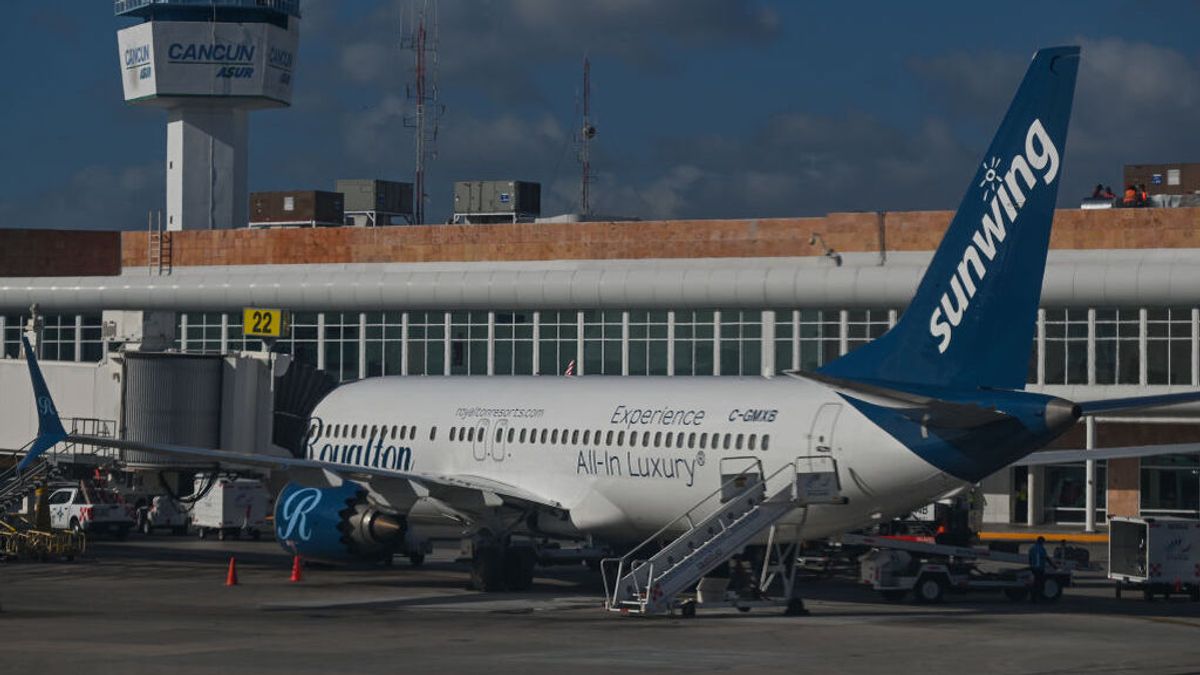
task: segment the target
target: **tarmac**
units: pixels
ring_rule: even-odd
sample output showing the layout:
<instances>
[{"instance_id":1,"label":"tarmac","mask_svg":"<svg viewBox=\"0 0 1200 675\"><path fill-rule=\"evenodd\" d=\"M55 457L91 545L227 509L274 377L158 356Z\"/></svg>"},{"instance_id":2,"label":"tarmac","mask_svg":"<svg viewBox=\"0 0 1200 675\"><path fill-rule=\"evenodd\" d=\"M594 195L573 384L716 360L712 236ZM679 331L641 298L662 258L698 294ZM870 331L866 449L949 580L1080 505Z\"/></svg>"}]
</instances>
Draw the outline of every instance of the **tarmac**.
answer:
<instances>
[{"instance_id":1,"label":"tarmac","mask_svg":"<svg viewBox=\"0 0 1200 675\"><path fill-rule=\"evenodd\" d=\"M1084 573L1055 605L1014 604L997 594L954 596L937 606L887 602L849 578L807 579L801 587L811 616L787 618L777 609L701 610L696 618L635 618L604 612L599 577L581 567L543 569L529 592L486 594L465 590L466 567L453 561L456 549L438 549L419 570L398 557L394 568L307 567L302 582L290 583L291 559L272 542L207 541L165 536L93 543L87 558L71 563L0 563L0 625L4 638L0 673L254 673L495 672L549 673L718 671L722 672L957 673L1200 673L1200 604L1181 598L1149 603L1128 593L1119 601L1102 573ZM229 556L237 555L239 586L224 586Z\"/></svg>"}]
</instances>

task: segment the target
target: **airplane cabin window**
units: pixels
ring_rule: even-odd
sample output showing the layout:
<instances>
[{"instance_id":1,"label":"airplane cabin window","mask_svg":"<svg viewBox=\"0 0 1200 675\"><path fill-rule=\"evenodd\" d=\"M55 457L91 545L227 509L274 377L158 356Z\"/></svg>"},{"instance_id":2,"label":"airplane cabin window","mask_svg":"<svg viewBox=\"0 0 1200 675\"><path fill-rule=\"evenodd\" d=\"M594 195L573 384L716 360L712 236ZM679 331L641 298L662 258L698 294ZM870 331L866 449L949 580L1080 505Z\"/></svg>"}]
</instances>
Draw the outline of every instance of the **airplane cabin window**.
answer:
<instances>
[{"instance_id":1,"label":"airplane cabin window","mask_svg":"<svg viewBox=\"0 0 1200 675\"><path fill-rule=\"evenodd\" d=\"M351 439L356 439L357 437L357 425L351 425L350 428L350 435L349 435Z\"/></svg>"},{"instance_id":2,"label":"airplane cabin window","mask_svg":"<svg viewBox=\"0 0 1200 675\"><path fill-rule=\"evenodd\" d=\"M540 440L541 444L546 444L548 435L548 429L541 429Z\"/></svg>"},{"instance_id":3,"label":"airplane cabin window","mask_svg":"<svg viewBox=\"0 0 1200 675\"><path fill-rule=\"evenodd\" d=\"M673 434L668 432L665 437L665 447L670 448L672 447L672 438Z\"/></svg>"},{"instance_id":4,"label":"airplane cabin window","mask_svg":"<svg viewBox=\"0 0 1200 675\"><path fill-rule=\"evenodd\" d=\"M571 437L571 445L578 445L579 439L579 430L575 429L577 430L573 430Z\"/></svg>"},{"instance_id":5,"label":"airplane cabin window","mask_svg":"<svg viewBox=\"0 0 1200 675\"><path fill-rule=\"evenodd\" d=\"M742 451L744 438L744 434L740 433L736 435L736 449Z\"/></svg>"},{"instance_id":6,"label":"airplane cabin window","mask_svg":"<svg viewBox=\"0 0 1200 675\"><path fill-rule=\"evenodd\" d=\"M391 428L391 440L396 440L397 438L398 428L394 424Z\"/></svg>"},{"instance_id":7,"label":"airplane cabin window","mask_svg":"<svg viewBox=\"0 0 1200 675\"><path fill-rule=\"evenodd\" d=\"M566 445L568 443L569 433L569 429L563 429L560 437L562 444Z\"/></svg>"},{"instance_id":8,"label":"airplane cabin window","mask_svg":"<svg viewBox=\"0 0 1200 675\"><path fill-rule=\"evenodd\" d=\"M513 443L515 435L515 429L511 427L508 430L507 439L507 443Z\"/></svg>"},{"instance_id":9,"label":"airplane cabin window","mask_svg":"<svg viewBox=\"0 0 1200 675\"><path fill-rule=\"evenodd\" d=\"M451 427L449 434L449 440L453 442L454 441L456 440L456 429L455 427Z\"/></svg>"},{"instance_id":10,"label":"airplane cabin window","mask_svg":"<svg viewBox=\"0 0 1200 675\"><path fill-rule=\"evenodd\" d=\"M417 431L416 425L409 425L409 431L408 438L411 439L415 438Z\"/></svg>"},{"instance_id":11,"label":"airplane cabin window","mask_svg":"<svg viewBox=\"0 0 1200 675\"><path fill-rule=\"evenodd\" d=\"M762 448L761 446L762 451L767 451L769 448L769 444L770 436L771 435L767 434L763 436L762 443Z\"/></svg>"},{"instance_id":12,"label":"airplane cabin window","mask_svg":"<svg viewBox=\"0 0 1200 675\"><path fill-rule=\"evenodd\" d=\"M652 434L648 431L643 433L642 442L643 447L649 447L651 442L651 438Z\"/></svg>"},{"instance_id":13,"label":"airplane cabin window","mask_svg":"<svg viewBox=\"0 0 1200 675\"><path fill-rule=\"evenodd\" d=\"M437 427L433 426L430 430L429 440L431 441L435 440L437 431Z\"/></svg>"},{"instance_id":14,"label":"airplane cabin window","mask_svg":"<svg viewBox=\"0 0 1200 675\"><path fill-rule=\"evenodd\" d=\"M520 431L519 436L519 442L521 443L525 443L526 441L526 434L527 430L523 427Z\"/></svg>"},{"instance_id":15,"label":"airplane cabin window","mask_svg":"<svg viewBox=\"0 0 1200 675\"><path fill-rule=\"evenodd\" d=\"M695 432L691 432L688 436L688 448L691 449L695 447L696 436Z\"/></svg>"},{"instance_id":16,"label":"airplane cabin window","mask_svg":"<svg viewBox=\"0 0 1200 675\"><path fill-rule=\"evenodd\" d=\"M558 429L554 429L551 433L551 444L556 444L558 440Z\"/></svg>"},{"instance_id":17,"label":"airplane cabin window","mask_svg":"<svg viewBox=\"0 0 1200 675\"><path fill-rule=\"evenodd\" d=\"M750 434L748 442L748 449L752 451L756 449L756 444L757 434Z\"/></svg>"},{"instance_id":18,"label":"airplane cabin window","mask_svg":"<svg viewBox=\"0 0 1200 675\"><path fill-rule=\"evenodd\" d=\"M631 447L636 447L637 443L638 433L637 431L629 431L629 443Z\"/></svg>"},{"instance_id":19,"label":"airplane cabin window","mask_svg":"<svg viewBox=\"0 0 1200 675\"><path fill-rule=\"evenodd\" d=\"M590 442L590 430L585 430L583 436L583 444L587 446Z\"/></svg>"},{"instance_id":20,"label":"airplane cabin window","mask_svg":"<svg viewBox=\"0 0 1200 675\"><path fill-rule=\"evenodd\" d=\"M611 446L612 445L613 437L613 431L609 430L606 437L605 445Z\"/></svg>"},{"instance_id":21,"label":"airplane cabin window","mask_svg":"<svg viewBox=\"0 0 1200 675\"><path fill-rule=\"evenodd\" d=\"M654 447L661 447L661 440L662 432L655 432L654 439Z\"/></svg>"},{"instance_id":22,"label":"airplane cabin window","mask_svg":"<svg viewBox=\"0 0 1200 675\"><path fill-rule=\"evenodd\" d=\"M707 434L703 433L699 433L699 445L700 449L706 449L707 445L706 442L707 438Z\"/></svg>"},{"instance_id":23,"label":"airplane cabin window","mask_svg":"<svg viewBox=\"0 0 1200 675\"><path fill-rule=\"evenodd\" d=\"M494 440L497 442L503 441L503 428L497 427Z\"/></svg>"},{"instance_id":24,"label":"airplane cabin window","mask_svg":"<svg viewBox=\"0 0 1200 675\"><path fill-rule=\"evenodd\" d=\"M475 442L475 428L471 427L467 429L467 442Z\"/></svg>"},{"instance_id":25,"label":"airplane cabin window","mask_svg":"<svg viewBox=\"0 0 1200 675\"><path fill-rule=\"evenodd\" d=\"M684 436L684 432L678 432L676 436L676 448L682 448L683 446Z\"/></svg>"},{"instance_id":26,"label":"airplane cabin window","mask_svg":"<svg viewBox=\"0 0 1200 675\"><path fill-rule=\"evenodd\" d=\"M732 433L726 433L724 437L724 442L723 446L725 450L729 450L731 446L732 437Z\"/></svg>"}]
</instances>

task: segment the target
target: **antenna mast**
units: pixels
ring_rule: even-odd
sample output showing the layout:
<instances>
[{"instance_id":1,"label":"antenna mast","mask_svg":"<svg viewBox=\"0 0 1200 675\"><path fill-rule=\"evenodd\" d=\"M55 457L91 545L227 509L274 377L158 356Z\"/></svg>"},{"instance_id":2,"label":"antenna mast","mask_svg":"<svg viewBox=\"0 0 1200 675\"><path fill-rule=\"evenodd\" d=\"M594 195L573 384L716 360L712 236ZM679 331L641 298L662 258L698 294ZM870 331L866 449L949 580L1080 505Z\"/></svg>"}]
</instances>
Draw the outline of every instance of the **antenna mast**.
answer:
<instances>
[{"instance_id":1,"label":"antenna mast","mask_svg":"<svg viewBox=\"0 0 1200 675\"><path fill-rule=\"evenodd\" d=\"M583 61L582 123L579 132L578 141L580 146L579 155L581 166L580 199L580 209L581 215L586 216L591 214L590 195L590 185L592 181L590 157L590 141L595 137L597 132L590 119L590 59L585 55Z\"/></svg>"},{"instance_id":2,"label":"antenna mast","mask_svg":"<svg viewBox=\"0 0 1200 675\"><path fill-rule=\"evenodd\" d=\"M415 0L413 4L412 32L401 37L401 47L414 52L413 81L406 87L408 99L413 103L413 113L404 118L405 126L414 129L414 148L415 152L413 224L425 224L425 204L427 197L425 185L427 160L436 158L436 143L438 132L438 124L445 107L438 103L437 66L438 29L436 0Z\"/></svg>"}]
</instances>

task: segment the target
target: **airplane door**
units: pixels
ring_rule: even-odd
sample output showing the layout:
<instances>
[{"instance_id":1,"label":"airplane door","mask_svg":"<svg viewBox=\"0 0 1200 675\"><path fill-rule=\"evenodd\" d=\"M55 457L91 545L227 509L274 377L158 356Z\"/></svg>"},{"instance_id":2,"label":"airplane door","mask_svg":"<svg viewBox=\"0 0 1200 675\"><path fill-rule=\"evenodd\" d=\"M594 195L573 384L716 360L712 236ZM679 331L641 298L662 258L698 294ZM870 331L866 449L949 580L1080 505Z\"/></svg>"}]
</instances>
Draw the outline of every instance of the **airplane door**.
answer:
<instances>
[{"instance_id":1,"label":"airplane door","mask_svg":"<svg viewBox=\"0 0 1200 675\"><path fill-rule=\"evenodd\" d=\"M834 456L834 434L837 420L842 410L842 404L836 403L825 403L820 406L814 418L810 429L808 451L808 455L819 456L823 455ZM812 465L812 459L808 463Z\"/></svg>"}]
</instances>

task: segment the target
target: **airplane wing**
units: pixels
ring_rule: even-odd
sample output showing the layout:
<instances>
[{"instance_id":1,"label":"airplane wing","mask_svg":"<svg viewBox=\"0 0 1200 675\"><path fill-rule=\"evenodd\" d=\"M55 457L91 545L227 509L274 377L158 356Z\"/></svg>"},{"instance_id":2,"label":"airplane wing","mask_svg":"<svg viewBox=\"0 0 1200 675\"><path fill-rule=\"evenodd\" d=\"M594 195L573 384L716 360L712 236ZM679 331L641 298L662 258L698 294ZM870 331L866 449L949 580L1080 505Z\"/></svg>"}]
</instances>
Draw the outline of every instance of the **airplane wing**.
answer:
<instances>
[{"instance_id":1,"label":"airplane wing","mask_svg":"<svg viewBox=\"0 0 1200 675\"><path fill-rule=\"evenodd\" d=\"M539 496L521 488L491 479L476 476L410 472L375 467L337 464L309 459L135 441L80 435L67 435L64 440L81 444L147 452L196 460L208 460L223 468L250 467L280 471L319 471L333 473L344 479L379 481L405 481L419 486L428 494L462 510L471 511L470 505L482 501L492 506L507 504L521 508L539 507L562 511L562 503Z\"/></svg>"},{"instance_id":2,"label":"airplane wing","mask_svg":"<svg viewBox=\"0 0 1200 675\"><path fill-rule=\"evenodd\" d=\"M561 503L499 481L475 476L401 471L383 468L329 463L311 459L231 451L71 434L65 432L33 351L26 338L22 336L38 412L38 437L17 468L23 471L44 452L60 442L73 442L85 445L148 452L194 460L210 461L215 465L226 468L250 467L293 472L301 482L315 474L331 473L343 479L364 480L375 486L382 486L394 494L410 494L412 498L430 496L465 514L476 513L483 507L511 506L518 509L541 508L560 512L565 510Z\"/></svg>"},{"instance_id":3,"label":"airplane wing","mask_svg":"<svg viewBox=\"0 0 1200 675\"><path fill-rule=\"evenodd\" d=\"M1012 466L1031 466L1077 462L1091 459L1096 460L1131 458L1169 454L1191 454L1200 453L1200 443L1183 443L1156 445L1112 447L1088 450L1084 449L1050 450L1035 452L1012 464Z\"/></svg>"}]
</instances>

